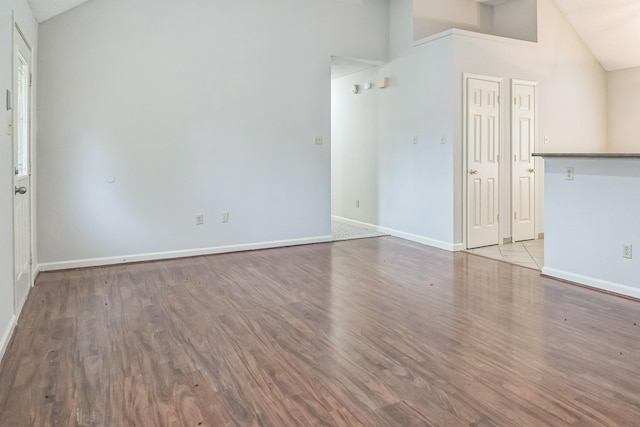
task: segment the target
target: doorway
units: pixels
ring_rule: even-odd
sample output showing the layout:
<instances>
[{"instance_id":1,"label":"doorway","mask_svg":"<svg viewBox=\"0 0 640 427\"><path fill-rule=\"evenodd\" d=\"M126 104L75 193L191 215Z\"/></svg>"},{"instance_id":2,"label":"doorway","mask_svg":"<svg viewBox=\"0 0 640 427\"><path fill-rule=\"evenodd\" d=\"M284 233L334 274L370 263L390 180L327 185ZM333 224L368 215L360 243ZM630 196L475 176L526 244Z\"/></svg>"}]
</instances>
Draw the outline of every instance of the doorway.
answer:
<instances>
[{"instance_id":1,"label":"doorway","mask_svg":"<svg viewBox=\"0 0 640 427\"><path fill-rule=\"evenodd\" d=\"M331 207L332 235L334 240L364 236L374 237L384 235L378 230L379 218L379 153L377 128L371 125L377 122L380 93L375 84L382 61L331 56Z\"/></svg>"},{"instance_id":2,"label":"doorway","mask_svg":"<svg viewBox=\"0 0 640 427\"><path fill-rule=\"evenodd\" d=\"M537 81L511 79L510 144L503 146L500 136L501 129L500 120L501 115L500 98L501 78L464 74L464 143L466 167L464 183L466 187L466 247L469 252L491 258L540 270L543 264L543 240L538 240L537 215L538 186L540 177L537 177L533 154L536 149L538 104ZM510 178L510 187L502 189L502 176ZM510 160L498 166L501 151L505 153L505 159ZM502 221L500 213L505 213Z\"/></svg>"},{"instance_id":3,"label":"doorway","mask_svg":"<svg viewBox=\"0 0 640 427\"><path fill-rule=\"evenodd\" d=\"M12 91L13 95L10 104L12 112L13 154L14 190L14 218L13 222L14 234L14 304L15 312L19 313L25 301L32 283L31 230L31 130L31 95L32 73L31 49L18 26L14 24L13 47L13 78Z\"/></svg>"}]
</instances>

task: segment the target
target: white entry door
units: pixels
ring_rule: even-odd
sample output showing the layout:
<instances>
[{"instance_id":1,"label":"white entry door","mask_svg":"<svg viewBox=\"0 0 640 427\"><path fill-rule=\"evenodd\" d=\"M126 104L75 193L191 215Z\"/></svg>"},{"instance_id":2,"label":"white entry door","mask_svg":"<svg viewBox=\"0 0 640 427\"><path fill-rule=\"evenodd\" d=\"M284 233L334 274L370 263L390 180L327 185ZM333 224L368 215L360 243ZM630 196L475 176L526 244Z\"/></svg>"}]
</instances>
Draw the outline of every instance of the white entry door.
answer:
<instances>
[{"instance_id":1,"label":"white entry door","mask_svg":"<svg viewBox=\"0 0 640 427\"><path fill-rule=\"evenodd\" d=\"M512 80L511 90L513 99L512 107L512 152L513 156L512 169L512 238L513 242L536 239L535 220L536 208L535 204L536 188L535 163L532 155L535 149L536 133L537 87L535 82Z\"/></svg>"},{"instance_id":2,"label":"white entry door","mask_svg":"<svg viewBox=\"0 0 640 427\"><path fill-rule=\"evenodd\" d=\"M467 177L467 248L473 248L498 244L500 235L499 224L499 160L500 138L500 101L501 79L481 76L465 76L466 114L465 123L466 127Z\"/></svg>"},{"instance_id":3,"label":"white entry door","mask_svg":"<svg viewBox=\"0 0 640 427\"><path fill-rule=\"evenodd\" d=\"M17 27L14 28L12 124L13 132L14 198L14 235L15 283L15 303L16 314L20 310L27 296L32 283L31 264L31 212L30 151L31 95L31 50Z\"/></svg>"}]
</instances>

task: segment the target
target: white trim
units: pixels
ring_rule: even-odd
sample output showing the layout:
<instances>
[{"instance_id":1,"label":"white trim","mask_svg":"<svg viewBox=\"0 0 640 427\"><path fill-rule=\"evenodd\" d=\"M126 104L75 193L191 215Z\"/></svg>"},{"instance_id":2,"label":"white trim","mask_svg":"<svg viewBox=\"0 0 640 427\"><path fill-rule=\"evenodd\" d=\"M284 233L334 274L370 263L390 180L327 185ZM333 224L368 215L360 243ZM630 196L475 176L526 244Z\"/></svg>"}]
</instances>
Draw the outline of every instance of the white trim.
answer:
<instances>
[{"instance_id":1,"label":"white trim","mask_svg":"<svg viewBox=\"0 0 640 427\"><path fill-rule=\"evenodd\" d=\"M332 235L307 238L275 241L264 242L194 249L151 253L126 255L120 256L44 263L38 265L38 271L49 271L100 266L128 263L169 259L226 253L291 246L330 242L332 241Z\"/></svg>"},{"instance_id":2,"label":"white trim","mask_svg":"<svg viewBox=\"0 0 640 427\"><path fill-rule=\"evenodd\" d=\"M538 46L537 42L505 37L459 29L449 29L433 35L417 40L413 42L413 48L423 44L426 44L439 39L454 35L480 39L496 42L505 43L513 45L532 46Z\"/></svg>"},{"instance_id":3,"label":"white trim","mask_svg":"<svg viewBox=\"0 0 640 427\"><path fill-rule=\"evenodd\" d=\"M415 47L432 42L436 40L450 36L454 34L456 30L452 29L450 29L439 33L417 40L413 42L413 47Z\"/></svg>"},{"instance_id":4,"label":"white trim","mask_svg":"<svg viewBox=\"0 0 640 427\"><path fill-rule=\"evenodd\" d=\"M453 244L433 239L389 228L336 216L332 215L332 219L342 222L370 229L378 232L385 233L392 236L434 247L452 252L455 252L464 250L464 243Z\"/></svg>"},{"instance_id":5,"label":"white trim","mask_svg":"<svg viewBox=\"0 0 640 427\"><path fill-rule=\"evenodd\" d=\"M33 282L33 277L35 276L32 276L30 285L22 301L16 301L16 316L20 317L19 316L25 303L27 300L30 293L33 288L34 283Z\"/></svg>"},{"instance_id":6,"label":"white trim","mask_svg":"<svg viewBox=\"0 0 640 427\"><path fill-rule=\"evenodd\" d=\"M457 252L466 250L465 247L464 243L455 243L457 244L453 244L453 252Z\"/></svg>"},{"instance_id":7,"label":"white trim","mask_svg":"<svg viewBox=\"0 0 640 427\"><path fill-rule=\"evenodd\" d=\"M607 281L587 276L585 276L547 267L543 267L542 274L547 276L572 282L590 287L640 299L640 289L635 287Z\"/></svg>"},{"instance_id":8,"label":"white trim","mask_svg":"<svg viewBox=\"0 0 640 427\"><path fill-rule=\"evenodd\" d=\"M383 232L379 226L372 224L346 218L334 215L332 215L331 218L336 221L342 222L348 224L357 226L369 229L373 231Z\"/></svg>"},{"instance_id":9,"label":"white trim","mask_svg":"<svg viewBox=\"0 0 640 427\"><path fill-rule=\"evenodd\" d=\"M452 252L462 250L462 245L458 244L453 244L425 237L418 235L407 233L397 230L389 228L383 227L378 227L378 231L386 233L392 236L415 242L423 244L429 246L445 250Z\"/></svg>"},{"instance_id":10,"label":"white trim","mask_svg":"<svg viewBox=\"0 0 640 427\"><path fill-rule=\"evenodd\" d=\"M7 328L0 339L0 362L4 356L6 350L15 328L17 324L17 318L14 314L11 319Z\"/></svg>"}]
</instances>

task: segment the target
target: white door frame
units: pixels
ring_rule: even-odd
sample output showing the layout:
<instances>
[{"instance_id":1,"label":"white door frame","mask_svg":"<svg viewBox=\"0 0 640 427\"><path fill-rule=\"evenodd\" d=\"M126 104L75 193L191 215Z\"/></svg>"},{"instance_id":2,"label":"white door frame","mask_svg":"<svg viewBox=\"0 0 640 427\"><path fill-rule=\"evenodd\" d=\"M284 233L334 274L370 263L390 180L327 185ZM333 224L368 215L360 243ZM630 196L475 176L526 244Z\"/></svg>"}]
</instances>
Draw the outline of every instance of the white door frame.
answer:
<instances>
[{"instance_id":1,"label":"white door frame","mask_svg":"<svg viewBox=\"0 0 640 427\"><path fill-rule=\"evenodd\" d=\"M463 188L462 195L463 225L462 229L463 233L463 243L464 249L468 249L468 189L467 180L469 171L468 164L468 153L467 120L468 110L467 106L468 98L467 83L469 79L477 79L495 82L499 84L499 100L498 105L500 124L499 122L498 143L497 152L499 165L498 172L498 206L499 211L498 230L499 245L503 243L503 239L502 220L504 217L502 198L503 185L502 168L502 156L504 140L503 129L503 105L502 101L503 83L504 78L470 73L463 73L463 79L462 83L463 87L462 136L462 182Z\"/></svg>"},{"instance_id":2,"label":"white door frame","mask_svg":"<svg viewBox=\"0 0 640 427\"><path fill-rule=\"evenodd\" d=\"M538 82L536 81L517 79L511 79L511 99L515 100L515 85L531 86L534 91L534 125L533 129L534 135L532 152L538 151L539 137ZM538 160L533 156L533 167L535 171L533 179L534 185L534 204L533 209L534 221L534 239L537 239L539 235L539 226L540 220L538 211L539 203L540 185L543 174L539 167ZM514 156L513 146L515 138L515 133L518 129L518 125L514 111L514 101L510 103L511 117L511 155ZM515 210L513 206L515 200L514 195L514 162L510 161L511 166L510 170L511 176L511 212ZM510 213L512 242L515 241L515 233L513 232L515 223L512 212Z\"/></svg>"},{"instance_id":3,"label":"white door frame","mask_svg":"<svg viewBox=\"0 0 640 427\"><path fill-rule=\"evenodd\" d=\"M29 69L30 77L28 95L29 102L27 131L28 133L28 160L27 171L29 207L29 216L28 220L29 228L29 245L30 259L28 285L29 289L33 288L35 274L34 269L34 265L32 257L34 245L33 237L34 237L33 229L34 225L33 210L33 180L31 171L33 152L33 131L32 127L33 109L33 93L31 83L34 67L33 54L33 48L20 28L20 24L16 20L14 12L12 34L11 65L12 87L11 135L12 153L12 170L15 165L16 154L12 151L15 151L17 134L16 100L19 95L15 91L16 86L15 75L17 51L17 37L20 37L29 51ZM12 200L12 225L13 229L12 242L13 267L14 313L17 318L29 293L29 291L23 296L17 294L16 289L17 285L16 280L16 246L15 233L16 229L15 206L15 194ZM15 184L15 178L12 172L12 188Z\"/></svg>"}]
</instances>

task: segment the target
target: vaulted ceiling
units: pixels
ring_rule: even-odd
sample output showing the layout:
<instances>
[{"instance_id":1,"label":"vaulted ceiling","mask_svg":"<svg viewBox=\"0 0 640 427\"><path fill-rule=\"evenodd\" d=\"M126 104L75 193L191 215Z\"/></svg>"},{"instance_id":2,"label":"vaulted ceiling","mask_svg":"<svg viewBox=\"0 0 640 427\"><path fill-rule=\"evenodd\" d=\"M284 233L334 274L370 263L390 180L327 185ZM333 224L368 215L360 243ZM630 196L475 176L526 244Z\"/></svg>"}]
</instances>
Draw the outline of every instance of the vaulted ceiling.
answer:
<instances>
[{"instance_id":1,"label":"vaulted ceiling","mask_svg":"<svg viewBox=\"0 0 640 427\"><path fill-rule=\"evenodd\" d=\"M28 0L37 21L42 22L88 1L89 0Z\"/></svg>"},{"instance_id":2,"label":"vaulted ceiling","mask_svg":"<svg viewBox=\"0 0 640 427\"><path fill-rule=\"evenodd\" d=\"M606 70L612 70L636 67L640 67L640 0L554 0L588 47ZM42 22L88 1L89 0L28 0L38 21ZM498 5L510 0L473 0L494 5Z\"/></svg>"},{"instance_id":3,"label":"vaulted ceiling","mask_svg":"<svg viewBox=\"0 0 640 427\"><path fill-rule=\"evenodd\" d=\"M555 0L565 16L606 71L640 66L640 1L636 0Z\"/></svg>"}]
</instances>

